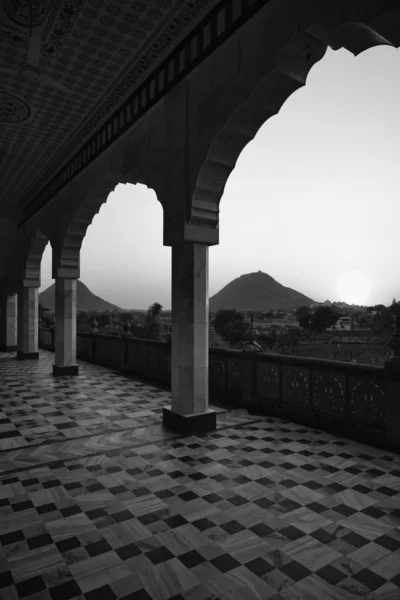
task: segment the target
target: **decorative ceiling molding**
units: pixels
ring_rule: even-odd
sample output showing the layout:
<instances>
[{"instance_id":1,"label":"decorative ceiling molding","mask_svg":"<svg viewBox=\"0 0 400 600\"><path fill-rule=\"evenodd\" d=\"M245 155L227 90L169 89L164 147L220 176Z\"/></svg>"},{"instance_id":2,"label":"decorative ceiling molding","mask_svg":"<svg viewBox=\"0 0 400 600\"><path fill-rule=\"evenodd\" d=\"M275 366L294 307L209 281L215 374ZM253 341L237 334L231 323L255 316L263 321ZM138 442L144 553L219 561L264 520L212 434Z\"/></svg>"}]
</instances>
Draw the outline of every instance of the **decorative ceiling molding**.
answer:
<instances>
[{"instance_id":1,"label":"decorative ceiling molding","mask_svg":"<svg viewBox=\"0 0 400 600\"><path fill-rule=\"evenodd\" d=\"M28 120L31 114L31 110L27 103L11 94L0 91L0 123L16 123Z\"/></svg>"},{"instance_id":2,"label":"decorative ceiling molding","mask_svg":"<svg viewBox=\"0 0 400 600\"><path fill-rule=\"evenodd\" d=\"M33 81L20 71L27 59L29 46L29 31L25 25L27 17L20 5L29 4L23 0L8 0L7 7L0 1L0 91L21 98L36 114L23 131L10 122L3 127L0 137L7 141L8 156L3 162L0 178L1 189L10 202L22 205L43 187L46 182L68 159L119 104L168 49L193 20L206 12L207 5L215 4L215 0L55 0L36 0L34 4L42 7L35 18L43 27L39 72L72 90L70 95L48 86L40 77ZM17 72L6 72L11 68Z\"/></svg>"},{"instance_id":3,"label":"decorative ceiling molding","mask_svg":"<svg viewBox=\"0 0 400 600\"><path fill-rule=\"evenodd\" d=\"M140 118L193 69L197 66L242 25L262 8L267 0L254 0L251 6L238 4L235 0L225 0L217 5L149 76L124 103L80 148L72 157L42 188L29 203L24 204L24 217L19 226L21 226L45 205L61 189L71 181L106 149L136 121Z\"/></svg>"},{"instance_id":4,"label":"decorative ceiling molding","mask_svg":"<svg viewBox=\"0 0 400 600\"><path fill-rule=\"evenodd\" d=\"M37 26L43 23L54 3L54 0L37 0L32 2L25 0L4 0L4 7L5 11L11 20L20 26L26 27L30 27L31 23L33 27Z\"/></svg>"}]
</instances>

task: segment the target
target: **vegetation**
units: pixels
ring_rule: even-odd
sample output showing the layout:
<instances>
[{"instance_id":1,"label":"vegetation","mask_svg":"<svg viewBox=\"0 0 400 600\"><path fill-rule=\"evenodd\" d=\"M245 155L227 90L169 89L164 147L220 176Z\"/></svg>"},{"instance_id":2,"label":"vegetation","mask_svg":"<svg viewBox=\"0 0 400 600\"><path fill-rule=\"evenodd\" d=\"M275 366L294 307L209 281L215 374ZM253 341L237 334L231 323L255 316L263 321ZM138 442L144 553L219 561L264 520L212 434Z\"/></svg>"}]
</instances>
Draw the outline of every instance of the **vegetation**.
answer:
<instances>
[{"instance_id":1,"label":"vegetation","mask_svg":"<svg viewBox=\"0 0 400 600\"><path fill-rule=\"evenodd\" d=\"M341 315L336 310L329 306L318 306L313 313L308 306L301 307L294 313L300 326L307 330L309 333L309 341L311 341L311 335L316 334L323 333L326 329L335 325Z\"/></svg>"},{"instance_id":2,"label":"vegetation","mask_svg":"<svg viewBox=\"0 0 400 600\"><path fill-rule=\"evenodd\" d=\"M236 347L243 341L247 327L245 323L243 314L235 309L221 309L216 312L216 315L212 323L217 334L231 347Z\"/></svg>"},{"instance_id":3,"label":"vegetation","mask_svg":"<svg viewBox=\"0 0 400 600\"><path fill-rule=\"evenodd\" d=\"M149 306L146 314L144 326L144 339L156 340L160 340L162 337L162 329L160 321L160 316L163 308L161 304L156 302Z\"/></svg>"},{"instance_id":4,"label":"vegetation","mask_svg":"<svg viewBox=\"0 0 400 600\"><path fill-rule=\"evenodd\" d=\"M47 307L42 303L39 303L39 319L42 324L43 327L50 328L54 325L55 320L55 316L54 311Z\"/></svg>"}]
</instances>

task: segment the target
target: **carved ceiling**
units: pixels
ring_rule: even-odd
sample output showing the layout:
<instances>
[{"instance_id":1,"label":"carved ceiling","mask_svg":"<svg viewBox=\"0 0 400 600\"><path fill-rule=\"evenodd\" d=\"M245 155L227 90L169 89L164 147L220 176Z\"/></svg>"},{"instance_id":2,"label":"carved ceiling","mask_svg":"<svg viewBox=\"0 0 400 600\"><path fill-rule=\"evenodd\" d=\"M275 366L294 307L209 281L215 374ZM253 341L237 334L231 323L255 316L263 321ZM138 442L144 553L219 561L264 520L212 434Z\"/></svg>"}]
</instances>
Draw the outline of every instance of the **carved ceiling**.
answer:
<instances>
[{"instance_id":1,"label":"carved ceiling","mask_svg":"<svg viewBox=\"0 0 400 600\"><path fill-rule=\"evenodd\" d=\"M0 205L19 205L23 198L27 201L70 155L77 150L85 138L134 90L137 83L162 58L168 55L179 40L217 4L215 0L0 0Z\"/></svg>"}]
</instances>

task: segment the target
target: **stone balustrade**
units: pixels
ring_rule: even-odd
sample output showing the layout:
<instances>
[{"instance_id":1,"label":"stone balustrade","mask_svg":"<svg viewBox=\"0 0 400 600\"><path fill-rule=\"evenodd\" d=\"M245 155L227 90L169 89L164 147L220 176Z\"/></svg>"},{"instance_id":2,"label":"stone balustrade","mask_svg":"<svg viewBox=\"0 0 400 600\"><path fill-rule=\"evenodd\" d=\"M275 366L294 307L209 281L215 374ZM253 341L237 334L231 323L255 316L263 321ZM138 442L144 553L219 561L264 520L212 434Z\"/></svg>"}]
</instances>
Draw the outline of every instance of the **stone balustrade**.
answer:
<instances>
[{"instance_id":1,"label":"stone balustrade","mask_svg":"<svg viewBox=\"0 0 400 600\"><path fill-rule=\"evenodd\" d=\"M235 405L255 413L278 417L327 431L331 433L384 448L400 451L400 424L393 424L388 417L387 372L384 368L309 358L254 353L212 348L209 354L209 381L210 401L214 403ZM165 342L87 333L77 333L77 354L78 358L131 373L142 379L169 386L171 377L171 345ZM54 348L50 330L40 329L39 346L48 349Z\"/></svg>"}]
</instances>

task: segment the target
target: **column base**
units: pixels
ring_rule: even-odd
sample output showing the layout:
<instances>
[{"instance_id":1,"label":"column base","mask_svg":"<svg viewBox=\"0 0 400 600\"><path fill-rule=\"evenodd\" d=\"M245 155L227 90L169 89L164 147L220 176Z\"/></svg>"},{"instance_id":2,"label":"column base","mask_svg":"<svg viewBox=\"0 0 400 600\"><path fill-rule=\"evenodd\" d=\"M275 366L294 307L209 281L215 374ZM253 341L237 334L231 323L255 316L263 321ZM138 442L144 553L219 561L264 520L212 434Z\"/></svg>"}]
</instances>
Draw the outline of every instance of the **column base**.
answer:
<instances>
[{"instance_id":1,"label":"column base","mask_svg":"<svg viewBox=\"0 0 400 600\"><path fill-rule=\"evenodd\" d=\"M79 374L79 369L78 365L64 366L58 366L54 364L53 365L53 376L62 376L60 375L69 376L75 376Z\"/></svg>"},{"instance_id":2,"label":"column base","mask_svg":"<svg viewBox=\"0 0 400 600\"><path fill-rule=\"evenodd\" d=\"M216 430L216 412L210 408L207 412L191 414L180 414L172 411L171 406L167 406L163 408L163 424L168 428L184 434L201 433Z\"/></svg>"},{"instance_id":3,"label":"column base","mask_svg":"<svg viewBox=\"0 0 400 600\"><path fill-rule=\"evenodd\" d=\"M39 352L33 352L25 353L19 350L17 350L17 358L18 360L39 359Z\"/></svg>"},{"instance_id":4,"label":"column base","mask_svg":"<svg viewBox=\"0 0 400 600\"><path fill-rule=\"evenodd\" d=\"M0 351L5 352L14 352L17 350L17 346L15 344L14 346L0 345Z\"/></svg>"}]
</instances>

